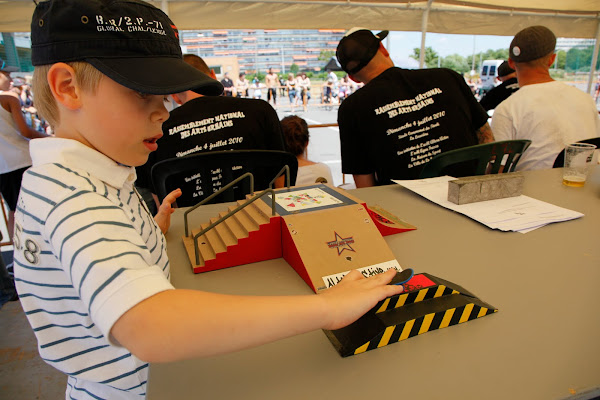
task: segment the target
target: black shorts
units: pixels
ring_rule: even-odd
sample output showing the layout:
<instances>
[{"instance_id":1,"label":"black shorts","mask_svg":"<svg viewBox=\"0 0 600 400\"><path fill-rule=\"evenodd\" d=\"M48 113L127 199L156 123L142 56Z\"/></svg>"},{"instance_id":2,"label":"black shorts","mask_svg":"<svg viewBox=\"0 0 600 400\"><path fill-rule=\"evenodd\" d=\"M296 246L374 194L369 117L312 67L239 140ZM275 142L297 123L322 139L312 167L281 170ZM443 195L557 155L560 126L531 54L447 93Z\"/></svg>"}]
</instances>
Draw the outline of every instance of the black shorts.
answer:
<instances>
[{"instance_id":1,"label":"black shorts","mask_svg":"<svg viewBox=\"0 0 600 400\"><path fill-rule=\"evenodd\" d=\"M8 206L11 211L15 211L17 206L18 196L20 191L21 185L22 177L24 173L29 167L25 167L20 169L16 170L0 175L0 191L4 200Z\"/></svg>"},{"instance_id":2,"label":"black shorts","mask_svg":"<svg viewBox=\"0 0 600 400\"><path fill-rule=\"evenodd\" d=\"M268 88L268 100L272 99L270 98L276 99L277 95L277 91L276 88Z\"/></svg>"}]
</instances>

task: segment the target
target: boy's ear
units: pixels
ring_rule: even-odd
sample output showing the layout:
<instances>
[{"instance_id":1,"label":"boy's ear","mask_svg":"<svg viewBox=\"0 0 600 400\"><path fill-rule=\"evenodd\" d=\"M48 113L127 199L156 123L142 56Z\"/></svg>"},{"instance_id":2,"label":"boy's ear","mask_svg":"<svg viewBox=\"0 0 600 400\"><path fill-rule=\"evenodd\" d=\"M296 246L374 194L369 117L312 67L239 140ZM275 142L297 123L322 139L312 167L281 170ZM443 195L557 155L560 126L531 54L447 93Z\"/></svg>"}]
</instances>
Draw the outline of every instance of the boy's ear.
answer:
<instances>
[{"instance_id":1,"label":"boy's ear","mask_svg":"<svg viewBox=\"0 0 600 400\"><path fill-rule=\"evenodd\" d=\"M81 101L80 90L76 80L74 68L64 63L55 63L48 72L47 77L49 86L57 102L58 102L68 109L74 110L81 107Z\"/></svg>"}]
</instances>

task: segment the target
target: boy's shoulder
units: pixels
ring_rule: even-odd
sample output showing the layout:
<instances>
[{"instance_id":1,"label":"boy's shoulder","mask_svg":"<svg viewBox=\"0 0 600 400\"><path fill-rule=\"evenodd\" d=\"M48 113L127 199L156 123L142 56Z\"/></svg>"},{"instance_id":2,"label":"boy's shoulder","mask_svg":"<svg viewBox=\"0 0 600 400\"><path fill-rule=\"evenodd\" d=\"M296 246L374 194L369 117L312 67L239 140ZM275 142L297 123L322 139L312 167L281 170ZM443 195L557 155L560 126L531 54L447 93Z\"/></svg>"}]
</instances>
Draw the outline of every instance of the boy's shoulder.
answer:
<instances>
[{"instance_id":1,"label":"boy's shoulder","mask_svg":"<svg viewBox=\"0 0 600 400\"><path fill-rule=\"evenodd\" d=\"M66 198L77 192L98 192L100 187L103 186L102 182L83 170L64 165L57 162L30 167L24 174L22 182L22 189L25 194L29 194L52 207L62 202Z\"/></svg>"}]
</instances>

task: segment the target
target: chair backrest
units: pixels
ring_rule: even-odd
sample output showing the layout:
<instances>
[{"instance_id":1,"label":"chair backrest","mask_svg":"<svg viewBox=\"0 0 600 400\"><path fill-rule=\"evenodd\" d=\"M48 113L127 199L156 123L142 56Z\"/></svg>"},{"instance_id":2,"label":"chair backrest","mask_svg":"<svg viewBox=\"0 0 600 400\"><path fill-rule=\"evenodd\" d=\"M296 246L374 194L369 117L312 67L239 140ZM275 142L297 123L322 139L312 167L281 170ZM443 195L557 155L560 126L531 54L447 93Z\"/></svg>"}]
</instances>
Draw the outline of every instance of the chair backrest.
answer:
<instances>
[{"instance_id":1,"label":"chair backrest","mask_svg":"<svg viewBox=\"0 0 600 400\"><path fill-rule=\"evenodd\" d=\"M565 150L563 149L557 156L554 162L553 167L554 168L562 168L564 165L564 156ZM600 137L595 137L593 138L585 139L578 142L576 143L585 143L592 144L596 145L597 149L597 152L600 147Z\"/></svg>"},{"instance_id":2,"label":"chair backrest","mask_svg":"<svg viewBox=\"0 0 600 400\"><path fill-rule=\"evenodd\" d=\"M292 154L284 151L266 150L232 150L230 151L221 151L209 152L164 160L157 163L151 168L151 177L155 192L161 201L168 193L177 188L181 188L183 193L177 201L177 205L181 207L194 205L242 175L248 172L252 173L254 177L254 191L267 189L269 184L286 164L290 168L290 185L294 185L298 169L297 158ZM210 203L228 202L242 199L251 192L249 179L244 179L222 194L212 199Z\"/></svg>"},{"instance_id":3,"label":"chair backrest","mask_svg":"<svg viewBox=\"0 0 600 400\"><path fill-rule=\"evenodd\" d=\"M521 155L531 144L531 140L507 140L477 145L453 150L435 155L424 167L420 174L420 178L427 178L448 175L458 177L504 173L513 172Z\"/></svg>"}]
</instances>

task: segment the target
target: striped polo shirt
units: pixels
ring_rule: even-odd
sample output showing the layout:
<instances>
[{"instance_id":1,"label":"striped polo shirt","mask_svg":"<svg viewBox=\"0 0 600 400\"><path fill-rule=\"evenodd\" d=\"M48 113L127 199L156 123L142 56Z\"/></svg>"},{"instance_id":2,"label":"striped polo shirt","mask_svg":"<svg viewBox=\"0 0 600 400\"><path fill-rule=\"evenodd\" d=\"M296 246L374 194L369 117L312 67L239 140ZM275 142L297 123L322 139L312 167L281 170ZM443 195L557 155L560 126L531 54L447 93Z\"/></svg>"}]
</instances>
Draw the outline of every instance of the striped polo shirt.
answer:
<instances>
[{"instance_id":1,"label":"striped polo shirt","mask_svg":"<svg viewBox=\"0 0 600 400\"><path fill-rule=\"evenodd\" d=\"M110 331L114 323L130 308L156 293L173 288L169 281L169 267L164 236L134 189L135 169L120 165L101 153L74 140L56 138L32 139L30 146L33 165L24 175L15 218L14 254L15 279L21 303L37 338L40 355L47 363L69 375L66 393L66 399L141 399L145 397L148 366L111 338Z\"/></svg>"}]
</instances>

